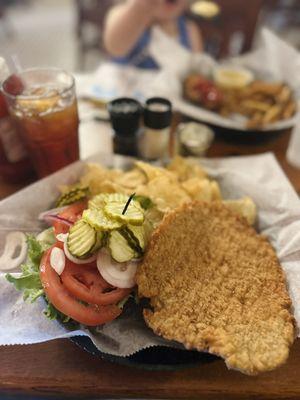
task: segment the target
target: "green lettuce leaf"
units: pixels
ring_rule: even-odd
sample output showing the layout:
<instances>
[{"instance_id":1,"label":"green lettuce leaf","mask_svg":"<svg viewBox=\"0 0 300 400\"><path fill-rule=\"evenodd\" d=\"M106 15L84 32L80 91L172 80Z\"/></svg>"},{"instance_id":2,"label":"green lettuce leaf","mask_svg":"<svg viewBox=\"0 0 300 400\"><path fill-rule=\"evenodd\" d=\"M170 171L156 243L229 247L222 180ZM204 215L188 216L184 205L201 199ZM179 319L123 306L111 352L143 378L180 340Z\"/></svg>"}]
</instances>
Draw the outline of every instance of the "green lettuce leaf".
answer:
<instances>
[{"instance_id":1,"label":"green lettuce leaf","mask_svg":"<svg viewBox=\"0 0 300 400\"><path fill-rule=\"evenodd\" d=\"M128 300L132 297L130 293L129 295L120 301L119 302L117 305L120 309L123 309Z\"/></svg>"},{"instance_id":2,"label":"green lettuce leaf","mask_svg":"<svg viewBox=\"0 0 300 400\"><path fill-rule=\"evenodd\" d=\"M51 247L51 246L55 244L56 240L53 227L50 227L39 234L37 237L38 242L40 243L44 251Z\"/></svg>"},{"instance_id":3,"label":"green lettuce leaf","mask_svg":"<svg viewBox=\"0 0 300 400\"><path fill-rule=\"evenodd\" d=\"M65 324L69 324L69 329L74 329L76 324L73 320L56 309L48 300L45 295L43 287L40 279L39 270L40 263L43 253L55 243L55 238L53 228L50 228L39 234L39 240L33 235L27 235L28 252L26 262L21 267L22 273L16 277L11 274L6 274L6 279L15 286L16 290L23 291L23 297L24 301L29 301L32 303L36 301L39 297L44 296L47 306L44 312L45 316L51 320L55 319Z\"/></svg>"},{"instance_id":4,"label":"green lettuce leaf","mask_svg":"<svg viewBox=\"0 0 300 400\"><path fill-rule=\"evenodd\" d=\"M47 307L44 311L45 316L51 320L57 319L58 320L64 323L68 322L72 319L71 318L62 313L55 308L51 303L46 300L47 302Z\"/></svg>"},{"instance_id":5,"label":"green lettuce leaf","mask_svg":"<svg viewBox=\"0 0 300 400\"><path fill-rule=\"evenodd\" d=\"M147 210L151 208L155 205L149 197L140 195L135 195L134 198L134 200L138 201L143 209Z\"/></svg>"},{"instance_id":6,"label":"green lettuce leaf","mask_svg":"<svg viewBox=\"0 0 300 400\"><path fill-rule=\"evenodd\" d=\"M28 251L26 263L21 266L22 274L16 277L10 274L6 274L6 278L9 282L13 284L17 290L24 291L24 300L28 300L33 302L44 293L41 281L39 275L39 267L40 263L44 250L40 242L36 239L34 235L28 235L27 238Z\"/></svg>"},{"instance_id":7,"label":"green lettuce leaf","mask_svg":"<svg viewBox=\"0 0 300 400\"><path fill-rule=\"evenodd\" d=\"M56 320L61 323L63 323L66 328L70 330L78 329L80 325L80 324L68 316L67 316L56 309L49 301L45 296L45 300L47 304L46 310L45 308L44 312L45 316L51 320Z\"/></svg>"}]
</instances>

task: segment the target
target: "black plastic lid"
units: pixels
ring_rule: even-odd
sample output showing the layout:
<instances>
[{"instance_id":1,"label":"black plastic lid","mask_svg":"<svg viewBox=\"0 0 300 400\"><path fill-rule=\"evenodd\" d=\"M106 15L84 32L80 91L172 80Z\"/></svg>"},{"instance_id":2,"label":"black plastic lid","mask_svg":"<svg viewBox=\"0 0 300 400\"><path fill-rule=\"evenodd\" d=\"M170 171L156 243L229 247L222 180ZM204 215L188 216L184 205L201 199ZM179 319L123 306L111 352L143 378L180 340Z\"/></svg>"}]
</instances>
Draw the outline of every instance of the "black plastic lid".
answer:
<instances>
[{"instance_id":1,"label":"black plastic lid","mask_svg":"<svg viewBox=\"0 0 300 400\"><path fill-rule=\"evenodd\" d=\"M110 116L110 120L113 128L116 134L120 136L134 136L139 128L140 124L140 119L142 112L142 107L140 103L136 100L132 98L123 97L112 100L107 106Z\"/></svg>"},{"instance_id":2,"label":"black plastic lid","mask_svg":"<svg viewBox=\"0 0 300 400\"><path fill-rule=\"evenodd\" d=\"M163 129L171 125L172 113L172 103L168 100L164 98L158 97L154 97L147 100L145 105L144 114L144 122L146 126L150 128L160 130L158 129Z\"/></svg>"}]
</instances>

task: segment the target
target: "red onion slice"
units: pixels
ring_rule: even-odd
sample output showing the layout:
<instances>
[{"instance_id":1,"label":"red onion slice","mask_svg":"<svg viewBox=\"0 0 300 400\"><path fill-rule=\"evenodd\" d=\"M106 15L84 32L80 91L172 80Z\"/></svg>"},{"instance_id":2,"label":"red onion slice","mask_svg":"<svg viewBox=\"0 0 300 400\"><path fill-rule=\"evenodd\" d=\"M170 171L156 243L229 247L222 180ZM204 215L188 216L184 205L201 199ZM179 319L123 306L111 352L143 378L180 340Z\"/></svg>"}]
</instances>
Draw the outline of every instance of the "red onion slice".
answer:
<instances>
[{"instance_id":1,"label":"red onion slice","mask_svg":"<svg viewBox=\"0 0 300 400\"><path fill-rule=\"evenodd\" d=\"M44 220L46 215L57 215L68 207L69 206L62 206L64 207L55 208L45 211L39 214L38 219L40 220Z\"/></svg>"},{"instance_id":2,"label":"red onion slice","mask_svg":"<svg viewBox=\"0 0 300 400\"><path fill-rule=\"evenodd\" d=\"M65 218L61 217L57 215L45 215L43 219L45 221L49 223L54 222L59 222L70 227L70 225L71 227L74 223Z\"/></svg>"}]
</instances>

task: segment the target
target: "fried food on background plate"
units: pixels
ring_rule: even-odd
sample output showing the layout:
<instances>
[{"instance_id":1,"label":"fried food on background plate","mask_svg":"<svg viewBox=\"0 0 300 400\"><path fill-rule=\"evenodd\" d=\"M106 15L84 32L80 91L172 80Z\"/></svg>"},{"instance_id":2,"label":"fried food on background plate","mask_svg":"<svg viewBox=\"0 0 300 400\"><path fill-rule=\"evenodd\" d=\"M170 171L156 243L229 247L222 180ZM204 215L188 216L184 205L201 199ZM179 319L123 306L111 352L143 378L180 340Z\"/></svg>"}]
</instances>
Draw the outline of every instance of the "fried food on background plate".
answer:
<instances>
[{"instance_id":1,"label":"fried food on background plate","mask_svg":"<svg viewBox=\"0 0 300 400\"><path fill-rule=\"evenodd\" d=\"M246 85L239 88L234 85L230 87L230 85L218 86L218 82L215 82L216 85L215 90L220 91L215 107L209 107L207 102L203 101L203 94L209 85L214 85L214 83L206 79L198 73L192 72L186 78L183 83L183 96L189 101L197 105L216 112L226 118L230 118L238 114L246 118L246 128L251 129L260 129L270 124L293 117L297 111L297 103L292 89L285 82L268 82L259 80L255 80Z\"/></svg>"},{"instance_id":2,"label":"fried food on background plate","mask_svg":"<svg viewBox=\"0 0 300 400\"><path fill-rule=\"evenodd\" d=\"M180 207L166 216L153 234L142 264L138 270L137 277L139 296L149 298L153 309L144 309L144 318L147 324L157 334L169 340L175 340L183 344L186 348L209 352L223 357L228 367L239 370L250 375L274 369L284 363L288 357L289 349L295 339L295 325L291 309L291 302L287 292L285 278L274 251L267 239L260 235L242 219L237 216L221 202L206 203L202 202L191 202Z\"/></svg>"}]
</instances>

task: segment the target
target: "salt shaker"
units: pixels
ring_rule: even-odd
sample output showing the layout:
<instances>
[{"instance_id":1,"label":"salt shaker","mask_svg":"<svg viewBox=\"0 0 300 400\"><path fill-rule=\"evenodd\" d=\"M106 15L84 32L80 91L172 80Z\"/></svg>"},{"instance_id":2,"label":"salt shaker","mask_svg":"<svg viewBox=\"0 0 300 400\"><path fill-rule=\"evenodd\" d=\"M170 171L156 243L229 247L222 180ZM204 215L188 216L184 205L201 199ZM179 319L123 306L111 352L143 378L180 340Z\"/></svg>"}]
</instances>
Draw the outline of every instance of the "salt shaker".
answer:
<instances>
[{"instance_id":1,"label":"salt shaker","mask_svg":"<svg viewBox=\"0 0 300 400\"><path fill-rule=\"evenodd\" d=\"M168 154L168 149L170 137L170 128L172 117L172 105L170 101L164 98L154 97L146 101L144 112L144 128L139 138L139 155L143 158L149 160L164 159Z\"/></svg>"}]
</instances>

